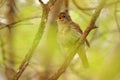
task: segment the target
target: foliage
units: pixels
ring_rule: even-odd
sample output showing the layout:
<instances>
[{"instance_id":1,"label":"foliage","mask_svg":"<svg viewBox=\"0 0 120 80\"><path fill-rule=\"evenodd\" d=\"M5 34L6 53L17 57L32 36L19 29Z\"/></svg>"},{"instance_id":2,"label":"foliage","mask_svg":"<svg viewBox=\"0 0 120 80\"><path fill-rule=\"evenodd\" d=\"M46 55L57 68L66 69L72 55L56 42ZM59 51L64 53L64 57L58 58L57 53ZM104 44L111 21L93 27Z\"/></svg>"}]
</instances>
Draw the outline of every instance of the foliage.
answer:
<instances>
[{"instance_id":1,"label":"foliage","mask_svg":"<svg viewBox=\"0 0 120 80\"><path fill-rule=\"evenodd\" d=\"M100 4L102 0L47 0L49 1L43 0L44 1L38 0L1 0L0 3L0 80L28 80L57 80L56 75L58 78L58 80L120 80L120 69L119 71L120 65L120 38L120 8L119 10L120 0L106 0L101 12L97 14L100 15L94 19L95 25L99 28L96 28L89 32L84 36L86 29L90 24L91 20L96 15L95 12ZM70 55L70 53L75 52L73 49L69 50L68 52L62 53L56 39L57 30L56 17L59 12L64 10L68 10L71 17L73 21L80 25L81 29L84 31L82 40L80 42L85 39L86 36L89 41L91 46L86 48L87 55L90 66L88 69L84 68L77 54ZM74 46L75 50L79 47ZM70 58L70 62L66 63L67 62ZM79 46L81 44L75 43ZM55 79L51 78L53 75ZM69 2L69 6L67 5ZM71 58L68 56L72 56Z\"/></svg>"}]
</instances>

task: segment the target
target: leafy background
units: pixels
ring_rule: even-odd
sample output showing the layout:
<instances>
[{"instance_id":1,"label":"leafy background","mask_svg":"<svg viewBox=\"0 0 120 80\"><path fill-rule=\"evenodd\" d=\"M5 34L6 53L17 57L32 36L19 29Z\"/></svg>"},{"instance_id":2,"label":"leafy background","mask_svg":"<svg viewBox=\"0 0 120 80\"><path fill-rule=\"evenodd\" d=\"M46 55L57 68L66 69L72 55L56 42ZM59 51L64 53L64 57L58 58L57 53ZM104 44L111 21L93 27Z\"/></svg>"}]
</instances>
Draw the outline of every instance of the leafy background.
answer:
<instances>
[{"instance_id":1,"label":"leafy background","mask_svg":"<svg viewBox=\"0 0 120 80\"><path fill-rule=\"evenodd\" d=\"M120 4L120 0L106 0L106 3L100 14L100 15L96 22L97 29L93 30L87 37L90 43L90 47L89 49L86 45L86 50L90 67L89 69L85 69L82 65L80 60L78 56L76 55L65 72L62 74L58 80L120 80L120 10L119 8ZM11 24L11 28L5 27L2 29L0 29L0 61L0 80L12 80L8 75L13 74L10 72L7 73L12 66L12 69L16 72L19 66L22 62L24 60L25 56L32 45L33 41L34 41L35 35L38 30L40 24L42 13L42 6L38 0L0 0L0 27L4 26L3 23L5 24L9 24L18 21L18 22L12 25ZM59 46L53 41L52 45L50 46L46 46L45 34L44 33L48 30L44 30L44 32L42 38L34 52L28 66L20 78L20 80L46 80L50 75L51 74L57 70L66 59L66 54L61 54L59 51ZM89 23L96 7L100 4L100 0L69 0L69 7L68 9L70 13L70 15L73 21L80 25L83 31L84 30L85 30ZM12 12L10 10L10 5L7 4L11 3L9 4L15 3L16 4L11 6L14 8ZM55 50L53 51L49 51L50 47L54 46L55 44ZM44 3L48 3L46 2L50 0L43 0ZM77 8L82 6L82 9ZM56 28L57 30L57 26L53 26ZM5 67L8 66L8 68Z\"/></svg>"}]
</instances>

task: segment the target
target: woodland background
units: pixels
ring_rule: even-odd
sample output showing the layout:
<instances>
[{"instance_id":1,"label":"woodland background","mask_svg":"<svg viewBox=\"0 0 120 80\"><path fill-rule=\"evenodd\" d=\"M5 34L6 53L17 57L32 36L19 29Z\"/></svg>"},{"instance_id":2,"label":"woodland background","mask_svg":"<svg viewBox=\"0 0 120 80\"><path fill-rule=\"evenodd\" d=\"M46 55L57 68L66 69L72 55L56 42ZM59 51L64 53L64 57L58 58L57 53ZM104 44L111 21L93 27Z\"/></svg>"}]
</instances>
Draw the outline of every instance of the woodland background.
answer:
<instances>
[{"instance_id":1,"label":"woodland background","mask_svg":"<svg viewBox=\"0 0 120 80\"><path fill-rule=\"evenodd\" d=\"M64 0L10 0L0 0L0 80L56 80L110 80L120 80L120 0ZM95 25L99 28L97 28L93 30L87 35L87 39L89 40L91 46L89 47L86 46L86 50L88 59L90 66L88 69L84 68L78 56L76 55L71 57L75 57L69 61L69 58L65 56L69 55L69 51L65 54L61 54L59 50L59 45L57 44L56 37L57 30L56 17L59 12L65 10L69 11L71 17L73 21L80 25L80 26L84 32L85 31L91 20L94 15L95 11L96 11L101 3L105 4L100 6L102 9L99 14L99 15L95 21ZM64 65L65 61L68 61L68 63Z\"/></svg>"}]
</instances>

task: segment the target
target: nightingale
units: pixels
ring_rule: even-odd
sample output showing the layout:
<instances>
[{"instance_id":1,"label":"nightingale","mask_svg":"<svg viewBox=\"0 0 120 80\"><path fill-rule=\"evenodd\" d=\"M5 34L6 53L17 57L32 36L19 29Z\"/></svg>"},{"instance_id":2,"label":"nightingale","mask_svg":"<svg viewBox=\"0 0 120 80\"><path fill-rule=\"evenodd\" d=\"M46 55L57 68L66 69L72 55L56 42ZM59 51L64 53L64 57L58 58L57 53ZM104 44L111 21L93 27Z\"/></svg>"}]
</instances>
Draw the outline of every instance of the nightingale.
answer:
<instances>
[{"instance_id":1,"label":"nightingale","mask_svg":"<svg viewBox=\"0 0 120 80\"><path fill-rule=\"evenodd\" d=\"M71 18L67 12L60 12L57 17L58 30L57 35L57 40L60 46L61 49L62 47L62 50L66 49L70 49L71 47L75 45L76 41L80 38L81 34L83 34L83 32L79 26L79 25L74 22L73 22ZM89 67L88 61L87 58L85 48L85 43L83 42L80 46L78 50L77 51L78 54L84 67L86 68ZM85 41L88 46L89 46L89 41L88 43L87 38Z\"/></svg>"}]
</instances>

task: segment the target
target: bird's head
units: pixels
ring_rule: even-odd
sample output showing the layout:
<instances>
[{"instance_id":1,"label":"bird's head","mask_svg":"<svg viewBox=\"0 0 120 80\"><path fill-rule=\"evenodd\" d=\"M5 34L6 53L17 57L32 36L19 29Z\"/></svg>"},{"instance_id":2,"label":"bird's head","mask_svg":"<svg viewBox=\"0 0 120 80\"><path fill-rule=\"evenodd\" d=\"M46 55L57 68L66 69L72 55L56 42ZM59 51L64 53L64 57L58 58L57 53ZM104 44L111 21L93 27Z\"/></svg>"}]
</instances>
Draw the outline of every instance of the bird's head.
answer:
<instances>
[{"instance_id":1,"label":"bird's head","mask_svg":"<svg viewBox=\"0 0 120 80\"><path fill-rule=\"evenodd\" d=\"M63 23L67 23L71 22L71 19L69 15L67 14L69 13L64 12L60 12L57 17L57 22Z\"/></svg>"}]
</instances>

